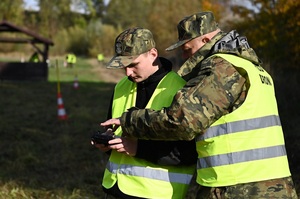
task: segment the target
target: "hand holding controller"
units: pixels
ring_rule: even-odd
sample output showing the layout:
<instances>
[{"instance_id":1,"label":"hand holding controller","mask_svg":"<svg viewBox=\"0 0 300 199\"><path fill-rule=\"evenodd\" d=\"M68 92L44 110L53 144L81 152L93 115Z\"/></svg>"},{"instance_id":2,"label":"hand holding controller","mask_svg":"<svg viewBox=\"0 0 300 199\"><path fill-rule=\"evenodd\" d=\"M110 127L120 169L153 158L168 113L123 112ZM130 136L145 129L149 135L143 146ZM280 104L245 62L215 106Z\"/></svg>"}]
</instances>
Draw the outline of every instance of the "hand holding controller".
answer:
<instances>
[{"instance_id":1,"label":"hand holding controller","mask_svg":"<svg viewBox=\"0 0 300 199\"><path fill-rule=\"evenodd\" d=\"M113 139L116 137L112 134L109 134L105 132L102 132L98 131L92 135L91 140L91 144L94 145L98 144L102 144L106 146L108 146L108 144L109 146L108 141Z\"/></svg>"}]
</instances>

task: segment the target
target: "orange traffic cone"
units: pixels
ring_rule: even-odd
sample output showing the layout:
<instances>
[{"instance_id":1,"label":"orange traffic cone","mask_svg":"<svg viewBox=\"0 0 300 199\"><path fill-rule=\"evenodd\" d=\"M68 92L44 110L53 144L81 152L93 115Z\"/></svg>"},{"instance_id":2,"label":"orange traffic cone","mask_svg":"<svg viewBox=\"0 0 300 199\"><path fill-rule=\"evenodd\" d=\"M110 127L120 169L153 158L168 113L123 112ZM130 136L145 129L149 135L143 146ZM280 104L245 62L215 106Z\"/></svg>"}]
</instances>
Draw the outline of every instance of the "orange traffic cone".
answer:
<instances>
[{"instance_id":1,"label":"orange traffic cone","mask_svg":"<svg viewBox=\"0 0 300 199\"><path fill-rule=\"evenodd\" d=\"M79 87L79 85L77 75L75 77L74 84L73 85L74 89L78 89Z\"/></svg>"},{"instance_id":2,"label":"orange traffic cone","mask_svg":"<svg viewBox=\"0 0 300 199\"><path fill-rule=\"evenodd\" d=\"M60 92L58 92L57 95L58 111L58 119L62 120L66 120L68 118L66 114L66 112L64 108L63 100Z\"/></svg>"}]
</instances>

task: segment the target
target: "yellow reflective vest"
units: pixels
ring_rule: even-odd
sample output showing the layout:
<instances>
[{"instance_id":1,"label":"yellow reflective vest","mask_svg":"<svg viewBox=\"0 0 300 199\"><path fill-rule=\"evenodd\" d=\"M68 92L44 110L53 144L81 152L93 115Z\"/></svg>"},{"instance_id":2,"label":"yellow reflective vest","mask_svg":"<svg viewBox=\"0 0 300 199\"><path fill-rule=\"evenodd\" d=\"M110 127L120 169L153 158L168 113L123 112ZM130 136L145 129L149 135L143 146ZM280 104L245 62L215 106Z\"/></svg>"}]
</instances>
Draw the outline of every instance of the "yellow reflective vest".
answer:
<instances>
[{"instance_id":1,"label":"yellow reflective vest","mask_svg":"<svg viewBox=\"0 0 300 199\"><path fill-rule=\"evenodd\" d=\"M75 54L68 54L67 57L67 63L75 64L76 62L76 58Z\"/></svg>"},{"instance_id":2,"label":"yellow reflective vest","mask_svg":"<svg viewBox=\"0 0 300 199\"><path fill-rule=\"evenodd\" d=\"M145 198L166 199L170 198L183 199L185 196L192 177L195 170L195 166L163 166L154 164L144 160L119 153L113 150L106 167L102 184L105 188L110 189L116 182L122 192L128 195ZM175 72L171 71L160 81L146 107L158 110L171 104L173 97L176 93L186 82L181 78ZM115 87L113 104L112 109L112 117L115 118L120 117L123 112L135 105L137 90L136 83L129 81L127 77L125 77ZM118 136L122 135L121 128L117 128L119 129L114 133Z\"/></svg>"},{"instance_id":3,"label":"yellow reflective vest","mask_svg":"<svg viewBox=\"0 0 300 199\"><path fill-rule=\"evenodd\" d=\"M231 113L223 116L215 122L211 126L204 134L196 138L196 145L198 154L197 173L197 182L201 185L211 187L228 186L243 183L254 182L285 177L290 176L290 172L286 153L283 133L278 113L273 81L270 75L261 67L257 66L246 60L233 55L225 54L217 54L213 56L217 56L223 58L234 65L238 70L242 69L246 71L248 76L249 88L246 99L242 105Z\"/></svg>"},{"instance_id":4,"label":"yellow reflective vest","mask_svg":"<svg viewBox=\"0 0 300 199\"><path fill-rule=\"evenodd\" d=\"M97 59L99 60L97 61L101 61L100 62L104 60L104 55L102 54L98 54Z\"/></svg>"}]
</instances>

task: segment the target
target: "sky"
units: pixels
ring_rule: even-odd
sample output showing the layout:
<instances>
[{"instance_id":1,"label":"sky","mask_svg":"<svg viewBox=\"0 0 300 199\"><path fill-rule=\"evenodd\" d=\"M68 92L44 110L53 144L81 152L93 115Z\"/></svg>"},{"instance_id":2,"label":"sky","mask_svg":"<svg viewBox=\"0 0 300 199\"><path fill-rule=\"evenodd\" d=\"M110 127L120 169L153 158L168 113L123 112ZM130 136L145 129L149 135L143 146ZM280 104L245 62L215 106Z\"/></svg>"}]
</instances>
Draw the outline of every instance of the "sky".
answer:
<instances>
[{"instance_id":1,"label":"sky","mask_svg":"<svg viewBox=\"0 0 300 199\"><path fill-rule=\"evenodd\" d=\"M37 4L35 0L24 0L25 6L24 4L25 8L25 9L30 10L38 10L38 8Z\"/></svg>"}]
</instances>

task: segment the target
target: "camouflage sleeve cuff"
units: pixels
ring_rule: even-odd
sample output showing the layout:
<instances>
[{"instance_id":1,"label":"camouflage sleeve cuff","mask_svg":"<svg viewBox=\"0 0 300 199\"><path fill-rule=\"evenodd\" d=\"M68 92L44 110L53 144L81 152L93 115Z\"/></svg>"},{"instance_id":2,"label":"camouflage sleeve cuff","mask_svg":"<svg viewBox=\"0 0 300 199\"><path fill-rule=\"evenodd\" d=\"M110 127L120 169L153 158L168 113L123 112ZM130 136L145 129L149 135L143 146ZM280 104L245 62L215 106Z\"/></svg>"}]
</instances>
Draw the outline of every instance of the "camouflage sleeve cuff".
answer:
<instances>
[{"instance_id":1,"label":"camouflage sleeve cuff","mask_svg":"<svg viewBox=\"0 0 300 199\"><path fill-rule=\"evenodd\" d=\"M123 113L121 117L120 116L120 121L122 129L122 135L124 136L133 137L141 139L167 140L189 140L194 138L194 131L190 134L183 130L184 127L180 123L169 120L165 109L159 110L161 111L157 111L150 109L140 109L133 107L135 108L130 108L127 112Z\"/></svg>"},{"instance_id":2,"label":"camouflage sleeve cuff","mask_svg":"<svg viewBox=\"0 0 300 199\"><path fill-rule=\"evenodd\" d=\"M133 125L130 123L132 122L131 119L132 118L131 115L133 111L138 110L139 110L138 108L134 107L131 108L127 110L129 111L123 113L121 117L120 116L120 121L122 129L122 131L124 136L135 137L134 133L133 135L134 130Z\"/></svg>"},{"instance_id":3,"label":"camouflage sleeve cuff","mask_svg":"<svg viewBox=\"0 0 300 199\"><path fill-rule=\"evenodd\" d=\"M128 109L128 111L122 114L121 118L120 116L120 121L122 129L122 135L128 136L129 137L133 137L143 139L158 139L157 135L154 135L155 130L153 126L155 122L150 122L150 119L149 113L154 113L155 111L151 109L139 109L135 107L131 107L133 108Z\"/></svg>"}]
</instances>

